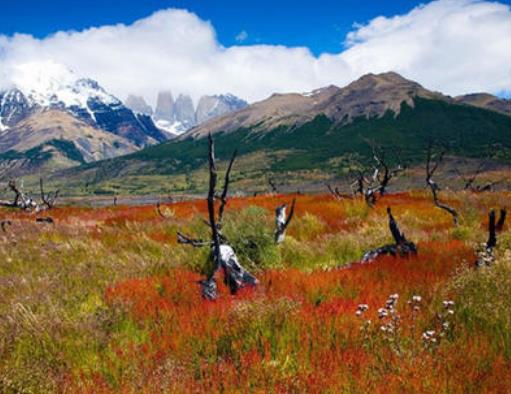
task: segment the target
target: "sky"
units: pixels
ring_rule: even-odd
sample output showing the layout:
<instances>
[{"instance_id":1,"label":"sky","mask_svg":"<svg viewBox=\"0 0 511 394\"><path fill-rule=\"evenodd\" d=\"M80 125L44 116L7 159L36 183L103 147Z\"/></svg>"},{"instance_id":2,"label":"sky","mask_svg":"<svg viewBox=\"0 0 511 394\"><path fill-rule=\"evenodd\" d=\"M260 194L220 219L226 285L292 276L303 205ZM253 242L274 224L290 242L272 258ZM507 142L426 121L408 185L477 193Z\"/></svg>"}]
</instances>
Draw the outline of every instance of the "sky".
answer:
<instances>
[{"instance_id":1,"label":"sky","mask_svg":"<svg viewBox=\"0 0 511 394\"><path fill-rule=\"evenodd\" d=\"M239 44L241 40L245 45L262 43L267 44L279 44L289 46L306 46L316 55L326 52L334 53L342 49L344 39L355 23L362 23L381 15L390 16L407 11L423 2L396 0L389 1L375 0L355 0L281 1L261 0L257 1L195 0L146 0L142 1L100 0L85 1L61 0L44 1L38 0L26 0L22 1L12 1L3 6L0 15L0 32L7 35L18 33L28 33L40 38L61 30L80 30L96 26L108 25L120 23L130 24L159 10L170 8L185 9L195 13L203 20L210 21L215 27L219 42L227 46Z\"/></svg>"},{"instance_id":2,"label":"sky","mask_svg":"<svg viewBox=\"0 0 511 394\"><path fill-rule=\"evenodd\" d=\"M159 90L170 89L175 94L188 93L196 100L203 94L233 93L250 101L260 100L275 92L309 91L330 84L342 86L369 72L397 71L408 78L416 80L428 88L453 95L481 91L507 96L511 91L511 1L439 0L428 2L393 0L319 0L313 1L261 0L256 2L188 0L102 1L36 1L8 1L0 7L0 87L12 86L27 80L26 71L40 68L57 78L60 65L73 69L78 75L94 78L107 89L123 99L129 94L139 94L152 104Z\"/></svg>"}]
</instances>

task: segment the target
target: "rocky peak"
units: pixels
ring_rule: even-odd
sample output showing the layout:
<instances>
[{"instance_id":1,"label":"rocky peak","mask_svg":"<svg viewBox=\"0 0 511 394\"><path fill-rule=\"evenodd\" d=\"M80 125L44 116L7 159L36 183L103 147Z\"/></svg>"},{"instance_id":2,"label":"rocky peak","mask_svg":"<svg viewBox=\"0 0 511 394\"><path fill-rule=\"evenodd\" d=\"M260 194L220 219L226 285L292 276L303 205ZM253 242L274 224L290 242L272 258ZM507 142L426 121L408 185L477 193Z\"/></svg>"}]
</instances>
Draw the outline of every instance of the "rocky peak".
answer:
<instances>
[{"instance_id":1,"label":"rocky peak","mask_svg":"<svg viewBox=\"0 0 511 394\"><path fill-rule=\"evenodd\" d=\"M196 120L199 124L215 117L244 108L249 105L246 101L242 100L231 94L224 95L202 96L199 101L196 112Z\"/></svg>"},{"instance_id":2,"label":"rocky peak","mask_svg":"<svg viewBox=\"0 0 511 394\"><path fill-rule=\"evenodd\" d=\"M154 114L155 120L162 120L166 121L171 122L175 121L174 108L174 100L171 91L162 91L158 93L156 108Z\"/></svg>"},{"instance_id":3,"label":"rocky peak","mask_svg":"<svg viewBox=\"0 0 511 394\"><path fill-rule=\"evenodd\" d=\"M174 109L175 119L182 123L186 128L192 127L196 124L195 111L192 99L189 95L180 94L176 100L174 104Z\"/></svg>"},{"instance_id":4,"label":"rocky peak","mask_svg":"<svg viewBox=\"0 0 511 394\"><path fill-rule=\"evenodd\" d=\"M153 110L151 106L147 104L147 103L142 96L130 95L129 95L125 101L125 105L130 109L135 112L151 116L153 114Z\"/></svg>"}]
</instances>

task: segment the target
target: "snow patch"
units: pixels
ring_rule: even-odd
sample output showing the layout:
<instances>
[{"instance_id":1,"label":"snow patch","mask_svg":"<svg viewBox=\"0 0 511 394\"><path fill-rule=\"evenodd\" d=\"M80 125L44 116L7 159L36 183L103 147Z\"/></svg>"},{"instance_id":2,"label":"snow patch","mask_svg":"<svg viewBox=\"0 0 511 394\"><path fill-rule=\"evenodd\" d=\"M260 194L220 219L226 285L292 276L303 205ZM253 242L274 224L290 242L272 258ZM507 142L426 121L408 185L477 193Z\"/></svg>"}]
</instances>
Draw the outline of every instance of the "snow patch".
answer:
<instances>
[{"instance_id":1,"label":"snow patch","mask_svg":"<svg viewBox=\"0 0 511 394\"><path fill-rule=\"evenodd\" d=\"M170 134L173 136L183 134L188 129L181 122L177 121L172 122L166 120L160 119L155 121L155 123L157 127Z\"/></svg>"}]
</instances>

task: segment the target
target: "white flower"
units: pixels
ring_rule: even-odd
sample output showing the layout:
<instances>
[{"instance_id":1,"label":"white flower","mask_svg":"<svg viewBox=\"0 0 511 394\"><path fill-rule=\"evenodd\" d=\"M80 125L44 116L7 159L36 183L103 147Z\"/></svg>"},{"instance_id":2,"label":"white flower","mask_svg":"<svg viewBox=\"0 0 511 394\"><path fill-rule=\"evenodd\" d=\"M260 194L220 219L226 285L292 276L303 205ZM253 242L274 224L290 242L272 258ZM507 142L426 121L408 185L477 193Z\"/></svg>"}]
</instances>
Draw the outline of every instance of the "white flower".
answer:
<instances>
[{"instance_id":1,"label":"white flower","mask_svg":"<svg viewBox=\"0 0 511 394\"><path fill-rule=\"evenodd\" d=\"M445 309L450 309L454 306L454 302L450 300L445 300L444 302L443 300L443 305Z\"/></svg>"},{"instance_id":2,"label":"white flower","mask_svg":"<svg viewBox=\"0 0 511 394\"><path fill-rule=\"evenodd\" d=\"M416 303L420 303L422 299L423 298L419 295L415 295L412 297L412 301Z\"/></svg>"},{"instance_id":3,"label":"white flower","mask_svg":"<svg viewBox=\"0 0 511 394\"><path fill-rule=\"evenodd\" d=\"M385 308L381 308L379 309L378 310L378 315L380 319L384 318L384 317L388 316L388 312Z\"/></svg>"}]
</instances>

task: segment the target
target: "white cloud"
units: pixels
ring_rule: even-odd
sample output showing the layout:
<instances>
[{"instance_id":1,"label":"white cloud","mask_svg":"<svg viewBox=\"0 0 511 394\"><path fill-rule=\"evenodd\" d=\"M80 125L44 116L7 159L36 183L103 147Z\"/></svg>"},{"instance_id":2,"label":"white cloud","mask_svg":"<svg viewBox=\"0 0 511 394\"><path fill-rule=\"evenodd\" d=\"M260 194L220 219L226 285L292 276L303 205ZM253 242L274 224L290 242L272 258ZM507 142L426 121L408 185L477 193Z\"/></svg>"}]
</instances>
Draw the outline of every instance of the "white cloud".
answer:
<instances>
[{"instance_id":1,"label":"white cloud","mask_svg":"<svg viewBox=\"0 0 511 394\"><path fill-rule=\"evenodd\" d=\"M200 95L229 92L252 101L264 98L274 92L307 91L329 84L343 85L365 73L394 70L431 88L451 94L458 94L475 91L503 92L511 90L511 12L509 7L498 3L469 0L439 0L416 8L406 14L388 18L378 17L366 24L356 26L346 39L346 49L338 54L326 54L316 57L305 47L292 48L272 45L251 45L224 47L218 42L213 26L190 12L173 9L163 10L129 25L122 24L93 28L79 32L59 32L43 39L37 39L29 35L0 36L0 85L11 83L11 67L24 62L52 60L67 65L80 74L98 80L106 89L124 99L129 93L141 93L148 101L154 103L157 91L164 89L191 94L196 100Z\"/></svg>"},{"instance_id":2,"label":"white cloud","mask_svg":"<svg viewBox=\"0 0 511 394\"><path fill-rule=\"evenodd\" d=\"M247 31L243 30L242 31L238 33L235 37L235 40L240 43L246 41L248 39L248 35Z\"/></svg>"}]
</instances>

